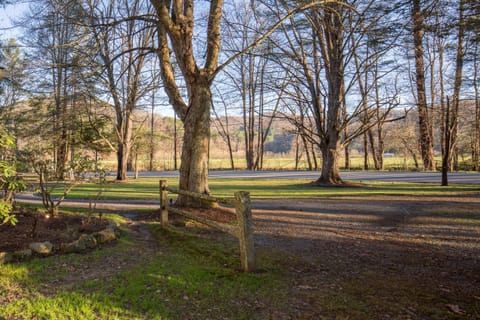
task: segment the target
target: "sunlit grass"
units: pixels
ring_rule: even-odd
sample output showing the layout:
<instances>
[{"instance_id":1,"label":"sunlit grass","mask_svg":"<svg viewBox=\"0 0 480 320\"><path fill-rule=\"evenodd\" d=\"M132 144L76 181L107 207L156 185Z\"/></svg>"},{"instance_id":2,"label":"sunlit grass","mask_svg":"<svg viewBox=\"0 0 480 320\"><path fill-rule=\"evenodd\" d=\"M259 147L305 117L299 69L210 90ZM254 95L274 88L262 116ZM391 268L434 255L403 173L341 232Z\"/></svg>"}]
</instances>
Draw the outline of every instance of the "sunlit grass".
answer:
<instances>
[{"instance_id":1,"label":"sunlit grass","mask_svg":"<svg viewBox=\"0 0 480 320\"><path fill-rule=\"evenodd\" d=\"M462 195L467 194L480 194L480 186L472 184L460 184L443 187L437 184L431 183L379 182L381 181L366 182L350 181L356 185L341 187L315 187L310 185L311 180L301 179L294 180L282 179L223 178L210 178L209 183L212 194L223 197L232 197L236 191L249 191L252 198L308 198L354 196L372 196L379 195L402 196ZM159 198L159 178L150 178L142 177L136 180L131 179L126 182L118 183L111 181L102 194L102 199L138 199L153 200ZM85 183L74 188L67 198L80 198L87 199L96 195L102 187L94 183ZM167 184L172 187L178 187L178 178L167 178Z\"/></svg>"},{"instance_id":2,"label":"sunlit grass","mask_svg":"<svg viewBox=\"0 0 480 320\"><path fill-rule=\"evenodd\" d=\"M2 297L13 295L9 301L0 299L0 319L208 319L263 319L262 315L257 310L256 305L259 300L278 311L287 308L287 284L281 278L277 264L280 258L263 250L258 251L259 260L258 267L269 271L258 273L243 273L236 270L240 266L238 247L235 241L215 242L175 229L163 230L155 224L151 224L151 231L162 247L162 252L139 256L134 254L135 250L146 250L126 235L113 247L80 255L68 255L33 260L27 263L0 266L0 290ZM115 263L128 261L127 267L118 271L115 264L108 266L110 271L98 278L90 276L113 257Z\"/></svg>"}]
</instances>

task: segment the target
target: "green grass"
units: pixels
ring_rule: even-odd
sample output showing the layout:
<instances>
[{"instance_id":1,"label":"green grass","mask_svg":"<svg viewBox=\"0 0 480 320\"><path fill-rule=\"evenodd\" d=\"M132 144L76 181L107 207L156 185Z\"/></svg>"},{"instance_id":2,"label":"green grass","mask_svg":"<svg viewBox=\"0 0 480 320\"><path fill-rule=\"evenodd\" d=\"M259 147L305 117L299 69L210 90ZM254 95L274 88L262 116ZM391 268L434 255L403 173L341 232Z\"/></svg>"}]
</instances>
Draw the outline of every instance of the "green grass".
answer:
<instances>
[{"instance_id":1,"label":"green grass","mask_svg":"<svg viewBox=\"0 0 480 320\"><path fill-rule=\"evenodd\" d=\"M34 260L27 263L0 266L0 319L213 319L275 319L279 318L310 319L363 319L382 318L403 319L414 313L419 318L444 319L446 314L445 304L459 304L467 307L471 314L480 315L480 304L467 305L462 296L454 300L439 288L424 287L408 277L395 271L366 270L364 265L354 276L342 262L319 253L319 259L331 275L324 283L309 283L305 287L305 276L296 269L309 264L301 258L273 249L257 248L257 261L260 272L244 273L237 271L240 262L236 242L232 240L214 241L202 234L175 228L162 229L156 224L150 224L149 228L160 246L159 253L148 256L131 254L137 250L143 250L128 233L114 246L81 255L66 255ZM95 277L96 268L102 270L109 259L114 259L107 274ZM128 266L117 271L118 262L125 262Z\"/></svg>"},{"instance_id":2,"label":"green grass","mask_svg":"<svg viewBox=\"0 0 480 320\"><path fill-rule=\"evenodd\" d=\"M239 273L240 263L238 245L235 239L225 236L219 240L202 229L170 227L164 230L155 222L146 226L158 244L158 248L150 251L126 229L115 245L105 247L82 255L72 254L33 260L29 262L9 265L0 265L0 319L230 319L366 319L379 318L406 319L413 313L415 318L442 319L446 316L445 304L457 304L468 310L472 319L480 315L480 305L471 297L455 297L436 287L427 286L401 271L402 264L395 265L393 270L386 268L379 269L373 261L360 261L356 267L350 264L354 256L340 250L333 255L320 251L311 257L318 265L310 266L312 262L299 256L259 245L256 251L258 273ZM320 282L309 282L312 270L329 273L319 277ZM368 249L368 241L362 244L357 238L355 245ZM126 220L114 215L107 216L125 224ZM424 268L418 261L412 260L409 265Z\"/></svg>"},{"instance_id":3,"label":"green grass","mask_svg":"<svg viewBox=\"0 0 480 320\"><path fill-rule=\"evenodd\" d=\"M269 198L274 199L281 198L311 198L353 196L395 195L404 196L459 195L480 193L480 186L472 184L459 184L443 187L437 184L429 183L375 182L364 183L360 186L326 188L322 187L313 187L309 185L311 180L263 179L240 179L210 178L209 183L212 194L216 196L227 197L232 197L236 191L249 191L252 198ZM141 199L154 200L159 198L159 183L158 178L140 178L136 180L132 179L122 183L110 182L102 196L103 199ZM86 199L97 194L100 187L94 183L88 183L76 186L67 198L81 198ZM178 178L167 179L169 186L178 187ZM358 181L351 181L358 184ZM60 194L61 190L56 193Z\"/></svg>"},{"instance_id":4,"label":"green grass","mask_svg":"<svg viewBox=\"0 0 480 320\"><path fill-rule=\"evenodd\" d=\"M0 318L31 319L221 319L265 319L269 316L259 309L259 302L277 310L288 308L288 304L282 305L286 298L287 285L282 279L277 266L278 258L269 253L259 251L261 258L260 267L269 272L243 273L236 270L240 263L236 243L228 241L219 243L173 229L165 230L152 223L151 231L162 245L162 252L148 257L132 255L132 249L143 250L127 234L117 245L106 250L99 250L83 255L67 255L35 260L27 263L0 266L0 297L11 297L11 301L0 299ZM96 264L104 264L109 258L117 262L127 260L128 267L116 272L116 265L111 266L111 274L96 278L88 277L83 281L81 272L92 273ZM77 280L69 282L72 276Z\"/></svg>"}]
</instances>

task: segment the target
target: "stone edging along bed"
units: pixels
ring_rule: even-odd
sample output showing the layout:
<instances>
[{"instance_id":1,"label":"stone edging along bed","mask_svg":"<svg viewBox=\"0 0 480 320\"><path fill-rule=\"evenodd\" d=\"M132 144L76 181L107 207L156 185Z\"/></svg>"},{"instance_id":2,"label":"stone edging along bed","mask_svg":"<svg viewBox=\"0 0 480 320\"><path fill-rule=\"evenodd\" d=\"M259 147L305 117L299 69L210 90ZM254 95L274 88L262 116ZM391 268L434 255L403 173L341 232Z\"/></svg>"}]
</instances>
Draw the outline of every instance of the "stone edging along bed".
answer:
<instances>
[{"instance_id":1,"label":"stone edging along bed","mask_svg":"<svg viewBox=\"0 0 480 320\"><path fill-rule=\"evenodd\" d=\"M120 236L119 226L117 223L112 221L105 229L91 234L83 234L75 241L67 243L63 243L58 246L55 246L48 241L42 242L33 242L29 244L29 248L12 252L0 252L0 265L6 263L24 261L28 260L34 257L44 257L59 253L83 253L98 247L101 244L115 240Z\"/></svg>"}]
</instances>

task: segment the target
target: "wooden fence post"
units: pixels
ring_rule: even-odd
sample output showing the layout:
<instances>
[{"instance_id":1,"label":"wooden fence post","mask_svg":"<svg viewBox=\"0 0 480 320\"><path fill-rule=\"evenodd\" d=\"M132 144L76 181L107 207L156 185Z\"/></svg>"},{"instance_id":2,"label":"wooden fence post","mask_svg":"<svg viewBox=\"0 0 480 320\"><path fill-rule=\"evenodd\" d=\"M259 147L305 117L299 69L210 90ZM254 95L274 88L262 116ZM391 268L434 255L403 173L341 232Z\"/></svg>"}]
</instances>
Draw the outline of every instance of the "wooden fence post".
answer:
<instances>
[{"instance_id":1,"label":"wooden fence post","mask_svg":"<svg viewBox=\"0 0 480 320\"><path fill-rule=\"evenodd\" d=\"M160 180L160 216L161 226L164 227L168 225L168 211L167 207L168 195L168 191L166 190L167 186L167 181L165 180Z\"/></svg>"},{"instance_id":2,"label":"wooden fence post","mask_svg":"<svg viewBox=\"0 0 480 320\"><path fill-rule=\"evenodd\" d=\"M238 234L240 246L240 254L242 269L246 272L250 272L255 270L255 257L254 244L252 220L251 205L250 195L249 192L241 191L235 193L235 198L237 201L235 208L239 226L239 232Z\"/></svg>"}]
</instances>

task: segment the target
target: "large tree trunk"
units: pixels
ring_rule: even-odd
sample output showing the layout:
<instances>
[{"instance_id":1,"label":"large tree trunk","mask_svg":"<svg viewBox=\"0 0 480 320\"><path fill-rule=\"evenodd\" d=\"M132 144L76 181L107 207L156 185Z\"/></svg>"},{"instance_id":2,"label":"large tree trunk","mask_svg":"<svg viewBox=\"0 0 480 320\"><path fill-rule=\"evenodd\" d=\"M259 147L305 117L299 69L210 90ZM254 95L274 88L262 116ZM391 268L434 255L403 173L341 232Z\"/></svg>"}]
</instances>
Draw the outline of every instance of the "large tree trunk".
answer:
<instances>
[{"instance_id":1,"label":"large tree trunk","mask_svg":"<svg viewBox=\"0 0 480 320\"><path fill-rule=\"evenodd\" d=\"M126 143L120 143L118 144L117 155L117 175L116 179L120 181L123 181L127 180L128 162L129 157L130 159L130 146Z\"/></svg>"},{"instance_id":2,"label":"large tree trunk","mask_svg":"<svg viewBox=\"0 0 480 320\"><path fill-rule=\"evenodd\" d=\"M339 158L339 154L342 147L341 138L341 132L342 128L339 124L339 119L343 97L343 75L337 74L338 79L336 79L337 86L329 88L330 92L327 125L327 135L325 141L320 144L322 155L322 169L320 178L316 182L317 185L336 185L344 183L340 176L339 166L338 162Z\"/></svg>"},{"instance_id":3,"label":"large tree trunk","mask_svg":"<svg viewBox=\"0 0 480 320\"><path fill-rule=\"evenodd\" d=\"M420 142L423 164L425 170L433 170L433 145L430 126L430 118L426 99L425 76L423 40L424 28L424 22L423 15L420 4L420 0L414 0L412 8L413 30L415 60L417 101L417 105L419 121L420 137Z\"/></svg>"},{"instance_id":4,"label":"large tree trunk","mask_svg":"<svg viewBox=\"0 0 480 320\"><path fill-rule=\"evenodd\" d=\"M210 123L211 91L207 80L199 78L196 84L191 86L191 103L189 111L183 120L184 126L184 141L182 150L180 170L180 180L179 185L180 189L209 195L210 191L208 185L208 162L210 131L210 125L204 125ZM188 197L180 196L176 203L181 206L202 206L203 202Z\"/></svg>"},{"instance_id":5,"label":"large tree trunk","mask_svg":"<svg viewBox=\"0 0 480 320\"><path fill-rule=\"evenodd\" d=\"M340 135L331 134L328 143L322 144L321 148L322 156L322 169L320 178L314 183L317 185L324 185L326 186L343 184L343 181L340 177L339 166L338 162L339 156L339 152L341 149L340 139Z\"/></svg>"},{"instance_id":6,"label":"large tree trunk","mask_svg":"<svg viewBox=\"0 0 480 320\"><path fill-rule=\"evenodd\" d=\"M324 30L321 49L323 58L326 63L326 74L328 86L327 109L326 129L323 138L325 140L320 143L323 159L321 176L316 182L317 185L336 185L344 183L340 177L338 162L339 154L342 146L341 137L344 128L341 121L344 102L345 89L344 80L344 70L343 41L344 37L342 20L341 16L342 8L342 4L331 4L329 10L325 10L323 26Z\"/></svg>"},{"instance_id":7,"label":"large tree trunk","mask_svg":"<svg viewBox=\"0 0 480 320\"><path fill-rule=\"evenodd\" d=\"M474 75L473 80L474 78L475 106L475 122L474 145L473 168L473 170L480 170L480 99L478 70L479 66L477 55L478 49L478 44L475 48L474 63Z\"/></svg>"},{"instance_id":8,"label":"large tree trunk","mask_svg":"<svg viewBox=\"0 0 480 320\"><path fill-rule=\"evenodd\" d=\"M127 172L129 168L129 163L132 144L132 140L133 120L128 112L124 120L117 120L119 124L118 129L122 137L118 143L117 154L117 175L116 179L119 181L123 181L127 180ZM125 124L122 122L125 121Z\"/></svg>"}]
</instances>

